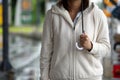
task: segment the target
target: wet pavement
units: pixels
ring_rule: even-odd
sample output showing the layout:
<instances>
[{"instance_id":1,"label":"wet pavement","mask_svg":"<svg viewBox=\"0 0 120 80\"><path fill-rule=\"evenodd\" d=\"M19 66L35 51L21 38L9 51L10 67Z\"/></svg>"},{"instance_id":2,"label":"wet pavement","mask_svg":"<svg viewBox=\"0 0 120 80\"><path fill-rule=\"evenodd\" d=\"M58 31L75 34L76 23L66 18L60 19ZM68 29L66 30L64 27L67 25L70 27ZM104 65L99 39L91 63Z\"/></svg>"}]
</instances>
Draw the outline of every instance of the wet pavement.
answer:
<instances>
[{"instance_id":1,"label":"wet pavement","mask_svg":"<svg viewBox=\"0 0 120 80\"><path fill-rule=\"evenodd\" d=\"M9 56L10 62L13 67L15 75L13 76L15 76L15 80L39 80L40 74L39 66L39 62L41 45L40 41L36 41L29 39L23 38L16 36L17 37L13 36L10 36L9 43ZM1 76L0 76L0 80L5 80L7 79L3 79L3 78L1 74L2 74L4 73L0 73ZM0 59L2 55L2 49L0 52Z\"/></svg>"}]
</instances>

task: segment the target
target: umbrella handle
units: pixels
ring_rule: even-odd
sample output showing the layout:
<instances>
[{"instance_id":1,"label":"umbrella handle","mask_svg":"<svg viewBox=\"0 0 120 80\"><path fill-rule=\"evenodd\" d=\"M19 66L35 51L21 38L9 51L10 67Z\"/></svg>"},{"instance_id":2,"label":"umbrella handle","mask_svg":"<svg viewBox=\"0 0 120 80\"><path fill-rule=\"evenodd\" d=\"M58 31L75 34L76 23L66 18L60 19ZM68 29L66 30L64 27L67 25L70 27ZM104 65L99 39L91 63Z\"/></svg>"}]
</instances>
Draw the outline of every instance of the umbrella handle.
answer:
<instances>
[{"instance_id":1,"label":"umbrella handle","mask_svg":"<svg viewBox=\"0 0 120 80\"><path fill-rule=\"evenodd\" d=\"M76 42L76 48L79 50L83 50L84 48L79 46L79 44L80 43Z\"/></svg>"}]
</instances>

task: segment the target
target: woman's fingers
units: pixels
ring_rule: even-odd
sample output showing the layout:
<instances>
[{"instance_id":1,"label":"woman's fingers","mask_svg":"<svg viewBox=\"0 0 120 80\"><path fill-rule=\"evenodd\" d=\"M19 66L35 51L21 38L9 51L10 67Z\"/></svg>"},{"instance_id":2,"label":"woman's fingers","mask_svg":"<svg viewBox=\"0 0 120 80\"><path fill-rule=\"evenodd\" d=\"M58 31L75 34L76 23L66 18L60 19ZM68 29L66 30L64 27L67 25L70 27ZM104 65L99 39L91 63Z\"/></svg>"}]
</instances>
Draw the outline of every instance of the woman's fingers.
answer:
<instances>
[{"instance_id":1,"label":"woman's fingers","mask_svg":"<svg viewBox=\"0 0 120 80\"><path fill-rule=\"evenodd\" d=\"M83 33L85 34L80 35L80 45L86 49L92 48L91 47L91 42L88 36L86 35L88 34Z\"/></svg>"},{"instance_id":2,"label":"woman's fingers","mask_svg":"<svg viewBox=\"0 0 120 80\"><path fill-rule=\"evenodd\" d=\"M88 40L88 36L86 34L82 34L81 36L80 34L80 41L84 42L84 41Z\"/></svg>"}]
</instances>

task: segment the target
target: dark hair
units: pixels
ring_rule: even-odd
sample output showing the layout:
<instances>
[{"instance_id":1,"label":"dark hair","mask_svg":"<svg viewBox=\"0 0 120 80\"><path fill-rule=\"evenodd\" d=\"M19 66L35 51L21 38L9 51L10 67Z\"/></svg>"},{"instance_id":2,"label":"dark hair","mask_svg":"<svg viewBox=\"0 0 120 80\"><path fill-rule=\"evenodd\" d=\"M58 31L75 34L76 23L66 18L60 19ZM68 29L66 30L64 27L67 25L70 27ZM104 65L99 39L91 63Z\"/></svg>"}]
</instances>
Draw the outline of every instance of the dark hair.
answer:
<instances>
[{"instance_id":1,"label":"dark hair","mask_svg":"<svg viewBox=\"0 0 120 80\"><path fill-rule=\"evenodd\" d=\"M60 0L58 4L61 5L63 5L65 9L69 11L70 9L69 10L68 0ZM89 4L89 0L83 0L83 10L85 10L87 8ZM80 8L80 10L81 10L81 9Z\"/></svg>"}]
</instances>

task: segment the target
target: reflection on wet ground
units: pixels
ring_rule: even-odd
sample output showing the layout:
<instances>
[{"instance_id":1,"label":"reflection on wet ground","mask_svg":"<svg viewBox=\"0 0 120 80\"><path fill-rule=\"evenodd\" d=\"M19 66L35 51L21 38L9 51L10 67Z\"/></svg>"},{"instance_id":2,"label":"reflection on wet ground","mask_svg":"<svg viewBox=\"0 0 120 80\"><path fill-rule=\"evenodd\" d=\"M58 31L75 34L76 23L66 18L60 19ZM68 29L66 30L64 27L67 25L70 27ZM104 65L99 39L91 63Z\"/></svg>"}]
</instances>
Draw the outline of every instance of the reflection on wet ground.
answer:
<instances>
[{"instance_id":1,"label":"reflection on wet ground","mask_svg":"<svg viewBox=\"0 0 120 80\"><path fill-rule=\"evenodd\" d=\"M39 59L40 51L41 43L37 41L32 41L34 40L18 37L10 36L10 40L9 44L10 42L9 47L10 47L9 51L10 55L9 54L10 61L12 65L15 70L15 80L39 80L40 75L39 71L40 73L39 66Z\"/></svg>"}]
</instances>

